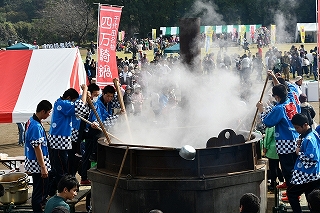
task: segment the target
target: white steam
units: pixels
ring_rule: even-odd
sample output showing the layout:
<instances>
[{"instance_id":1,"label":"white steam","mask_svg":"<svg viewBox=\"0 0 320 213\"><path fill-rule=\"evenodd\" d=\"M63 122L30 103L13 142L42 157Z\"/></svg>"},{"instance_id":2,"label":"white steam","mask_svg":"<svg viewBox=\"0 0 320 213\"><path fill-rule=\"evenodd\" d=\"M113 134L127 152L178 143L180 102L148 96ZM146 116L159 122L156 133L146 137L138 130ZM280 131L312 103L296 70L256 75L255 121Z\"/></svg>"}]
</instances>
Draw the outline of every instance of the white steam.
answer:
<instances>
[{"instance_id":1,"label":"white steam","mask_svg":"<svg viewBox=\"0 0 320 213\"><path fill-rule=\"evenodd\" d=\"M274 14L274 19L276 27L276 42L279 43L294 42L292 35L293 33L288 30L293 27L295 29L297 21L297 20L294 14L289 12L285 13L280 10L276 10ZM293 0L282 0L278 3L280 8L284 7L288 8L287 11L293 11L293 9L298 5L297 1Z\"/></svg>"},{"instance_id":2,"label":"white steam","mask_svg":"<svg viewBox=\"0 0 320 213\"><path fill-rule=\"evenodd\" d=\"M212 75L204 75L198 70L191 70L183 64L175 64L170 73L161 77L157 75L149 76L148 81L149 82L147 99L144 102L143 113L139 116L129 115L129 121L130 131L134 140L130 140L129 133L125 119L120 120L112 130L113 134L129 145L130 143L142 145L165 146L179 148L185 145L190 145L196 148L205 148L207 140L213 137L217 137L220 132L227 128L235 130L245 130L249 131L252 123L256 108L255 106L260 97L263 85L254 83L250 86L241 84L238 74L232 70L223 70L215 69ZM164 88L174 89L179 103L176 107L172 105L165 108L159 118L156 118L150 107L150 95L154 92L159 93ZM196 1L190 14L195 18L195 14L200 15L202 22L208 22L216 24L222 24L223 17L216 12L216 7L214 4L201 1ZM244 95L247 97L245 103L240 97ZM118 143L118 141L113 140L112 143ZM157 72L161 72L159 67ZM252 76L251 79L256 78Z\"/></svg>"},{"instance_id":3,"label":"white steam","mask_svg":"<svg viewBox=\"0 0 320 213\"><path fill-rule=\"evenodd\" d=\"M202 1L198 0L197 2L196 0L192 7L190 12L185 17L185 18L190 17L199 17L201 18L201 22L210 25L213 23L216 25L222 25L226 23L223 20L223 16L217 12L218 9L216 5L212 2L206 1Z\"/></svg>"}]
</instances>

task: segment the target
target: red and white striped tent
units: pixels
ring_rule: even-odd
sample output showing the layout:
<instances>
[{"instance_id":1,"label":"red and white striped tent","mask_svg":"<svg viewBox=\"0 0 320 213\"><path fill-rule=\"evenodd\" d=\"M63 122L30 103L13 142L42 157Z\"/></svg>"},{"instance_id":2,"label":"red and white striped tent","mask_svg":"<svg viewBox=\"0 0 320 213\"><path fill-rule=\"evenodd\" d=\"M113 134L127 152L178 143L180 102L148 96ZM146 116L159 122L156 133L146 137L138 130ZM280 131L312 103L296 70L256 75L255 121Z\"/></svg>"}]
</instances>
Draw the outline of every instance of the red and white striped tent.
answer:
<instances>
[{"instance_id":1,"label":"red and white striped tent","mask_svg":"<svg viewBox=\"0 0 320 213\"><path fill-rule=\"evenodd\" d=\"M80 92L80 85L86 83L86 74L79 50L76 48L64 48L60 49L49 49L27 50L8 50L0 51L0 62L1 66L0 71L0 123L14 123L27 121L32 114L35 113L37 104L44 99L48 100L53 104L58 97L62 96L64 91L69 88L74 88Z\"/></svg>"}]
</instances>

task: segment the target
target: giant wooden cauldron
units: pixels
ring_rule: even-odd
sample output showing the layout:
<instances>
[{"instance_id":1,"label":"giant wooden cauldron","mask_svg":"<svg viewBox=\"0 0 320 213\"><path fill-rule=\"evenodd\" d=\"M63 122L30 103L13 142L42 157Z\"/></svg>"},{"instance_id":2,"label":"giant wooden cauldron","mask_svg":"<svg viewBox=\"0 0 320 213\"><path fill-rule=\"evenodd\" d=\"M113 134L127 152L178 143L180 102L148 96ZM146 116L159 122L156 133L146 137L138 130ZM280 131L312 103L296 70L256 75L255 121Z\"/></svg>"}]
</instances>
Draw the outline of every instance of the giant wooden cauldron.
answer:
<instances>
[{"instance_id":1,"label":"giant wooden cauldron","mask_svg":"<svg viewBox=\"0 0 320 213\"><path fill-rule=\"evenodd\" d=\"M257 158L256 154L255 145L262 137L257 134L252 134L251 140L246 141L249 132L243 131L237 134L232 129L226 129L220 133L218 137L210 138L207 142L207 148L196 149L196 158L192 161L186 160L180 157L177 150L143 149L145 148L130 148L129 152L124 165L119 183L110 212L118 212L147 213L153 209L161 209L164 213L195 212L236 212L231 209L238 210L238 201L242 194L246 192L251 192L259 194L259 186L264 177L264 171L255 171L254 158ZM93 212L103 212L107 207L112 191L125 151L125 147L116 147L108 146L103 139L99 139L97 168L89 171L89 177L92 182ZM228 202L234 198L234 203ZM228 201L225 200L227 195Z\"/></svg>"}]
</instances>

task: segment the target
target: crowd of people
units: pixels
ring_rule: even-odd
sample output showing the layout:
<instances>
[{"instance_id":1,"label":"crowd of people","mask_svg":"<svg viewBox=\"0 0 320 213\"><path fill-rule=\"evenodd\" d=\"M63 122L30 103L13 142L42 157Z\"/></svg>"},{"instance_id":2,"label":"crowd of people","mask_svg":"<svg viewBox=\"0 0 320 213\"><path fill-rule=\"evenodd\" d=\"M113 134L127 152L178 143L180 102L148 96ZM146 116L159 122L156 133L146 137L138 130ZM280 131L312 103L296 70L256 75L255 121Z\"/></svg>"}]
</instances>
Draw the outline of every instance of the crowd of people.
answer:
<instances>
[{"instance_id":1,"label":"crowd of people","mask_svg":"<svg viewBox=\"0 0 320 213\"><path fill-rule=\"evenodd\" d=\"M263 58L262 49L258 44L256 54L253 54L245 49L245 53L241 56L236 54L230 56L228 52L218 51L216 58L214 53L210 53L205 56L202 61L203 74L212 74L215 70L219 71L224 70L230 70L239 75L240 79L245 83L250 80L250 76L252 73L257 76L255 80L262 81L262 75L264 71L271 70L275 73L279 73L283 75L286 81L296 78L296 75L310 79L312 75L314 80L318 80L318 70L317 51L317 47L308 51L304 50L304 45L300 45L300 48L293 46L287 51L282 52L274 46L269 48Z\"/></svg>"}]
</instances>

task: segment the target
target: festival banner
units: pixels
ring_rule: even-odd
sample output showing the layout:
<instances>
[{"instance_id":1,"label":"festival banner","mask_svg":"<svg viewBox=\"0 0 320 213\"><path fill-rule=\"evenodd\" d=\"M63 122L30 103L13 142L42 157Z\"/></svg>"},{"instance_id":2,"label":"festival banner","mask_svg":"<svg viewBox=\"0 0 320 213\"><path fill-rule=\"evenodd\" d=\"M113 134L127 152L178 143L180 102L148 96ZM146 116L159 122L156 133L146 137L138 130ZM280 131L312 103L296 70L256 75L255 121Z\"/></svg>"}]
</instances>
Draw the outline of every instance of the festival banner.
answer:
<instances>
[{"instance_id":1,"label":"festival banner","mask_svg":"<svg viewBox=\"0 0 320 213\"><path fill-rule=\"evenodd\" d=\"M300 26L300 31L301 43L305 43L305 29L303 25Z\"/></svg>"},{"instance_id":2,"label":"festival banner","mask_svg":"<svg viewBox=\"0 0 320 213\"><path fill-rule=\"evenodd\" d=\"M152 38L155 42L156 40L156 29L152 29Z\"/></svg>"},{"instance_id":3,"label":"festival banner","mask_svg":"<svg viewBox=\"0 0 320 213\"><path fill-rule=\"evenodd\" d=\"M320 0L317 0L317 43L318 49L317 47L318 52L318 56L319 58L320 43L320 14L319 16L320 8ZM319 68L319 63L318 66Z\"/></svg>"},{"instance_id":4,"label":"festival banner","mask_svg":"<svg viewBox=\"0 0 320 213\"><path fill-rule=\"evenodd\" d=\"M121 39L122 37L121 41L124 41L125 37L125 31L121 31Z\"/></svg>"},{"instance_id":5,"label":"festival banner","mask_svg":"<svg viewBox=\"0 0 320 213\"><path fill-rule=\"evenodd\" d=\"M214 32L211 26L207 26L209 27L206 27L205 31L206 31L205 35L206 35L205 50L207 54L208 52L209 54L210 50L212 43L212 37Z\"/></svg>"},{"instance_id":6,"label":"festival banner","mask_svg":"<svg viewBox=\"0 0 320 213\"><path fill-rule=\"evenodd\" d=\"M256 26L257 25L250 25L250 32L251 42L254 43L255 30Z\"/></svg>"},{"instance_id":7,"label":"festival banner","mask_svg":"<svg viewBox=\"0 0 320 213\"><path fill-rule=\"evenodd\" d=\"M122 41L122 32L120 32L122 31L118 32L118 41Z\"/></svg>"},{"instance_id":8,"label":"festival banner","mask_svg":"<svg viewBox=\"0 0 320 213\"><path fill-rule=\"evenodd\" d=\"M246 30L246 26L245 25L241 25L240 28L240 44L243 45L244 43L245 36Z\"/></svg>"},{"instance_id":9,"label":"festival banner","mask_svg":"<svg viewBox=\"0 0 320 213\"><path fill-rule=\"evenodd\" d=\"M271 44L274 45L275 45L276 39L276 25L271 25L271 33L270 31L271 37Z\"/></svg>"},{"instance_id":10,"label":"festival banner","mask_svg":"<svg viewBox=\"0 0 320 213\"><path fill-rule=\"evenodd\" d=\"M118 72L116 58L116 45L118 33L118 28L122 11L122 7L109 6L99 5L99 12L98 35L97 60L97 70L96 81L99 86L104 86L113 84L113 79L118 77Z\"/></svg>"}]
</instances>

